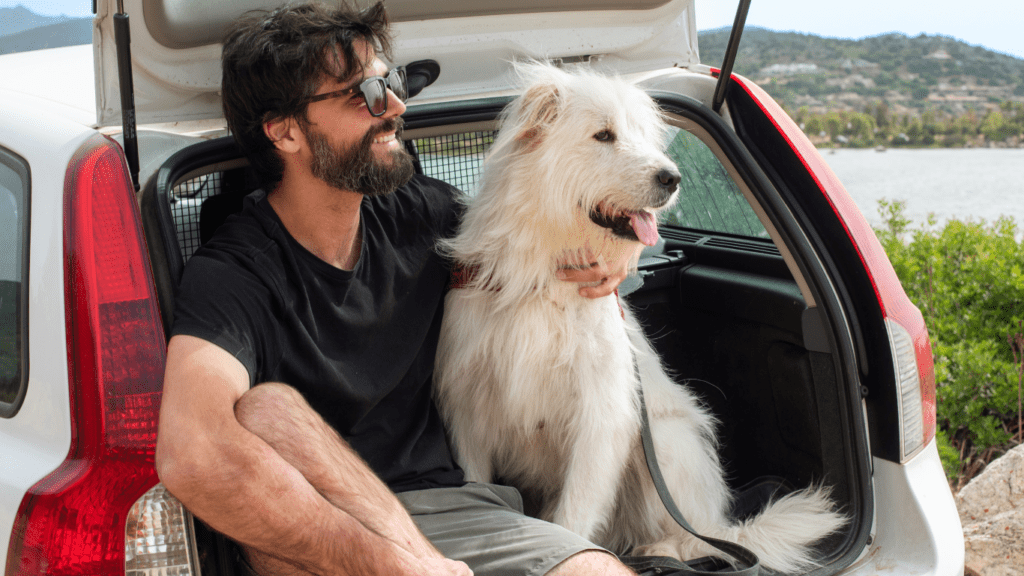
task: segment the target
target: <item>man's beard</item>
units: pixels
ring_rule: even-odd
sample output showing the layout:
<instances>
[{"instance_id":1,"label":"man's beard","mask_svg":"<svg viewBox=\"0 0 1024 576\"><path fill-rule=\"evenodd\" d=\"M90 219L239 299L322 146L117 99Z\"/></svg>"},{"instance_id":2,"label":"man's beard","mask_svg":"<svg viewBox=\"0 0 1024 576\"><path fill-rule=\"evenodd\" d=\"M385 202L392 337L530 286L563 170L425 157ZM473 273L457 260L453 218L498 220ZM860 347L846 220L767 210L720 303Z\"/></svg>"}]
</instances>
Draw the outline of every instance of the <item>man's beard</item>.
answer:
<instances>
[{"instance_id":1,"label":"man's beard","mask_svg":"<svg viewBox=\"0 0 1024 576\"><path fill-rule=\"evenodd\" d=\"M373 139L383 133L394 131L400 142L404 121L399 117L393 117L367 133L362 140L345 149L337 149L332 146L325 135L311 127L304 131L312 151L311 173L334 188L358 192L367 196L375 196L389 194L412 178L415 172L411 156L402 146L390 152L390 160L377 158L372 150Z\"/></svg>"}]
</instances>

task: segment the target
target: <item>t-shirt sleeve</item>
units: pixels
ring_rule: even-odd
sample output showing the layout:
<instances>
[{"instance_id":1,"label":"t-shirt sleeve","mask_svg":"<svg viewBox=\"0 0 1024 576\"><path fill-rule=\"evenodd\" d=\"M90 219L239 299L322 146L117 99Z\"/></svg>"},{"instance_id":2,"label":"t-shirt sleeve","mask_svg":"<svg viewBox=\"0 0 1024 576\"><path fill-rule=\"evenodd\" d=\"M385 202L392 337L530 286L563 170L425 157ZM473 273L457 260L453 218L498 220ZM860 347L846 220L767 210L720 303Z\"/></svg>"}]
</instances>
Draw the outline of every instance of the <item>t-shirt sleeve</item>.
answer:
<instances>
[{"instance_id":1,"label":"t-shirt sleeve","mask_svg":"<svg viewBox=\"0 0 1024 576\"><path fill-rule=\"evenodd\" d=\"M251 271L222 255L199 251L187 264L176 294L172 335L189 335L208 341L222 348L240 361L249 373L250 386L254 385L262 372L258 359L266 357L264 348L268 329L266 317L268 290Z\"/></svg>"}]
</instances>

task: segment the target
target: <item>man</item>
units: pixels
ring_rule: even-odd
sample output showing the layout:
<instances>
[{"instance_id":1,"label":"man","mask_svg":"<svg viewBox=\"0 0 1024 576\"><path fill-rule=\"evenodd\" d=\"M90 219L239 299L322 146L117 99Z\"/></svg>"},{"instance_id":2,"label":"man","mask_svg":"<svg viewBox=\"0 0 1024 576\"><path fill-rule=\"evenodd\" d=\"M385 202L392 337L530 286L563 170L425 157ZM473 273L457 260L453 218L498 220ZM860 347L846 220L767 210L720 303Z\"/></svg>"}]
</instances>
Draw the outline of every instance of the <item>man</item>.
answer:
<instances>
[{"instance_id":1,"label":"man","mask_svg":"<svg viewBox=\"0 0 1024 576\"><path fill-rule=\"evenodd\" d=\"M562 528L521 515L519 495L505 487L465 483L450 453L430 391L430 379L449 268L433 249L436 238L453 233L457 224L457 192L441 182L413 174L411 159L400 144L405 80L376 56L389 54L388 24L381 4L361 12L305 4L241 19L225 40L223 94L225 118L266 188L248 197L242 213L228 220L188 264L176 301L176 318L169 347L156 464L161 480L197 517L239 543L249 567L258 574L414 574L451 575L480 574L633 574L610 555ZM580 293L592 297L608 296L625 276L624 266L564 272L565 280L588 284Z\"/></svg>"}]
</instances>

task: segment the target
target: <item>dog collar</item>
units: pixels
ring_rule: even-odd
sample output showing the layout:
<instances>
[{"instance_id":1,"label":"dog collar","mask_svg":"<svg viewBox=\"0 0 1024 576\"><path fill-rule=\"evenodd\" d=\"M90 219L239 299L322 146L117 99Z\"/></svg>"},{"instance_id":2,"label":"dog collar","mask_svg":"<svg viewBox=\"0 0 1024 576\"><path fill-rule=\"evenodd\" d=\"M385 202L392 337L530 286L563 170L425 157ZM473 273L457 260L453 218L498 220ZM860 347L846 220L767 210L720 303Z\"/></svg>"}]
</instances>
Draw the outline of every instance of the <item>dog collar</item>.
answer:
<instances>
[{"instance_id":1,"label":"dog collar","mask_svg":"<svg viewBox=\"0 0 1024 576\"><path fill-rule=\"evenodd\" d=\"M479 272L479 266L475 265L467 266L456 262L452 268L448 286L449 289L463 289L468 288ZM493 291L500 291L500 287L495 287Z\"/></svg>"}]
</instances>

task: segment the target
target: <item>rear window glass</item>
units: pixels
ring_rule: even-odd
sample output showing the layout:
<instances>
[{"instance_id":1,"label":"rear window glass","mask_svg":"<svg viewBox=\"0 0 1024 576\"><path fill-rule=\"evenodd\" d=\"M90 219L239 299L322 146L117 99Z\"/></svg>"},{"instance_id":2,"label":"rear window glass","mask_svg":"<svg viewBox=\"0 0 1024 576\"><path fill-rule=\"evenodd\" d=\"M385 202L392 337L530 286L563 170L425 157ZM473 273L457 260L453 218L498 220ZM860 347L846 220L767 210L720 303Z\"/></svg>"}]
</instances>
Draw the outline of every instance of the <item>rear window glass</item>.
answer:
<instances>
[{"instance_id":1,"label":"rear window glass","mask_svg":"<svg viewBox=\"0 0 1024 576\"><path fill-rule=\"evenodd\" d=\"M24 283L27 279L28 245L28 218L27 209L28 187L28 169L23 161L0 148L0 416L10 417L17 411L24 396L27 378L27 306Z\"/></svg>"},{"instance_id":2,"label":"rear window glass","mask_svg":"<svg viewBox=\"0 0 1024 576\"><path fill-rule=\"evenodd\" d=\"M688 131L673 127L673 133L666 151L668 155L678 166L682 177L678 198L674 206L663 212L662 224L714 232L761 238L770 238L766 230L736 184L715 154L696 136Z\"/></svg>"},{"instance_id":3,"label":"rear window glass","mask_svg":"<svg viewBox=\"0 0 1024 576\"><path fill-rule=\"evenodd\" d=\"M678 199L674 205L662 213L662 224L720 233L760 238L770 238L766 230L726 169L712 151L699 138L687 131L673 126L666 152L679 167L682 178ZM414 140L424 173L447 182L471 195L475 193L482 162L487 150L494 139L495 131L462 133Z\"/></svg>"}]
</instances>

